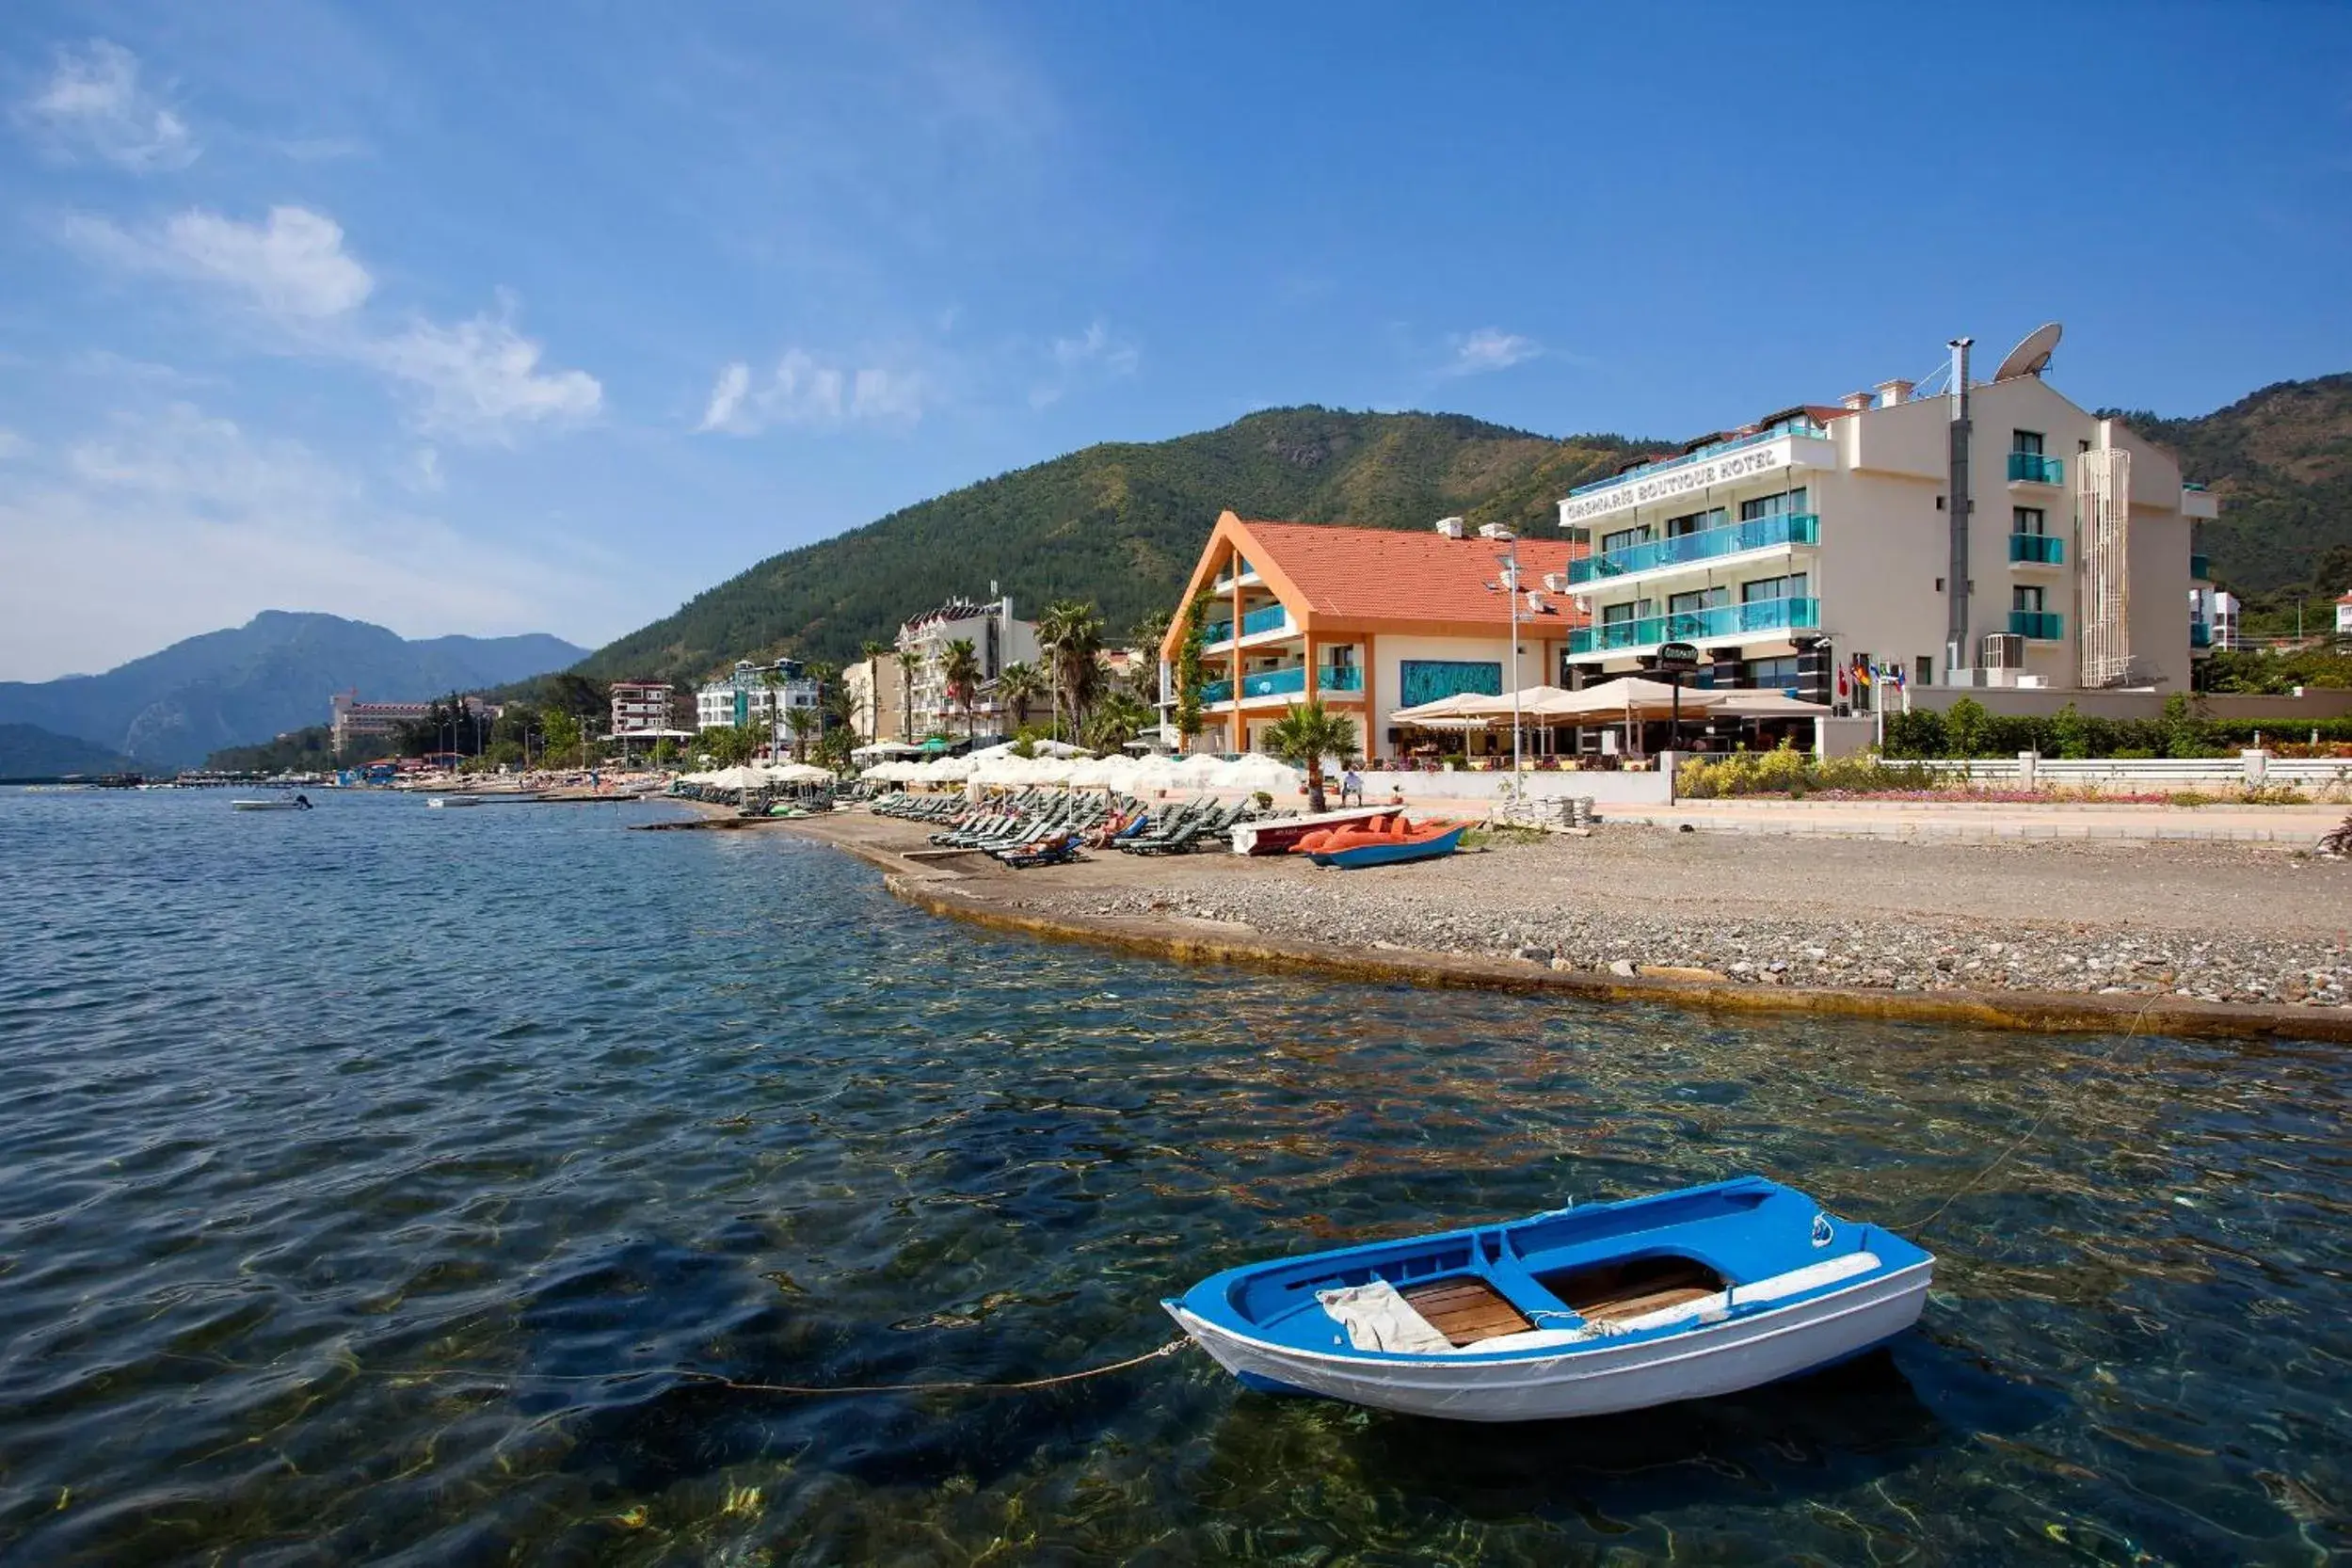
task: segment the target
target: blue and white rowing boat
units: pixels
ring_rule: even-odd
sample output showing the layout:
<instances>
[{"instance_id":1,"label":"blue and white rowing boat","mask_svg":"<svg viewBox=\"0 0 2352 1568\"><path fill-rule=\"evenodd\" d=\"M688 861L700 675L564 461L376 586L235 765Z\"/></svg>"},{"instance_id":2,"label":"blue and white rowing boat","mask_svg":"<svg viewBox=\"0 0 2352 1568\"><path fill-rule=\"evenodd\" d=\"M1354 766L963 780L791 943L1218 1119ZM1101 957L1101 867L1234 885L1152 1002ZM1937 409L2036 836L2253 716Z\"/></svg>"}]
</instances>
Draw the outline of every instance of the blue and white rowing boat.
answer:
<instances>
[{"instance_id":1,"label":"blue and white rowing boat","mask_svg":"<svg viewBox=\"0 0 2352 1568\"><path fill-rule=\"evenodd\" d=\"M1923 1309L1935 1262L1928 1253L1880 1226L1836 1220L1802 1192L1754 1176L1649 1197L1548 1212L1518 1222L1364 1245L1224 1271L1163 1304L1183 1329L1248 1385L1266 1391L1309 1393L1377 1408L1464 1420L1510 1421L1588 1416L1720 1395L1815 1370L1861 1352L1911 1328Z\"/></svg>"}]
</instances>

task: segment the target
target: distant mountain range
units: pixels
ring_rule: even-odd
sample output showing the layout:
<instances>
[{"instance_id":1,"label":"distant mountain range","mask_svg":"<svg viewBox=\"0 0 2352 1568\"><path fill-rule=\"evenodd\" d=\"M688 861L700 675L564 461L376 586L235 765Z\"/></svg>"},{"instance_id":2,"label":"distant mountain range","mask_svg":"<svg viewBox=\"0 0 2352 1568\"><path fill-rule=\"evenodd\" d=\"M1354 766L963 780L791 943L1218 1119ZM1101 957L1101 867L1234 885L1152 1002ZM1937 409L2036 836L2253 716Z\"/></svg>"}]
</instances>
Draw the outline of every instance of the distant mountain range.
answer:
<instances>
[{"instance_id":1,"label":"distant mountain range","mask_svg":"<svg viewBox=\"0 0 2352 1568\"><path fill-rule=\"evenodd\" d=\"M43 682L0 682L0 726L26 726L125 757L150 769L197 766L215 749L270 740L281 732L327 722L332 694L356 688L363 700L424 700L454 691L480 690L562 668L579 661L586 650L546 633L487 639L456 636L409 641L382 627L322 614L268 611L238 628L195 636L100 675L69 677ZM12 770L25 772L94 771L83 767Z\"/></svg>"},{"instance_id":2,"label":"distant mountain range","mask_svg":"<svg viewBox=\"0 0 2352 1568\"><path fill-rule=\"evenodd\" d=\"M132 770L133 760L118 752L26 724L0 724L0 779L44 778L66 775L100 775Z\"/></svg>"},{"instance_id":3,"label":"distant mountain range","mask_svg":"<svg viewBox=\"0 0 2352 1568\"><path fill-rule=\"evenodd\" d=\"M1634 456L1677 444L1595 434L1555 439L1449 414L1359 413L1307 407L1257 412L1219 429L1147 443L1106 443L953 491L820 542L772 557L698 596L675 613L599 650L579 667L588 677L698 680L738 658L774 652L847 661L866 639L888 641L904 616L954 596L984 597L994 581L1032 617L1055 598L1094 600L1115 634L1173 601L1222 509L1262 518L1418 529L1449 513L1547 535L1562 495ZM2184 476L2207 482L2221 499L2224 516L2200 533L2222 583L2256 594L2301 588L2331 598L2352 584L2352 374L2270 386L2219 411L2190 420L2123 411L2130 424L2181 455Z\"/></svg>"}]
</instances>

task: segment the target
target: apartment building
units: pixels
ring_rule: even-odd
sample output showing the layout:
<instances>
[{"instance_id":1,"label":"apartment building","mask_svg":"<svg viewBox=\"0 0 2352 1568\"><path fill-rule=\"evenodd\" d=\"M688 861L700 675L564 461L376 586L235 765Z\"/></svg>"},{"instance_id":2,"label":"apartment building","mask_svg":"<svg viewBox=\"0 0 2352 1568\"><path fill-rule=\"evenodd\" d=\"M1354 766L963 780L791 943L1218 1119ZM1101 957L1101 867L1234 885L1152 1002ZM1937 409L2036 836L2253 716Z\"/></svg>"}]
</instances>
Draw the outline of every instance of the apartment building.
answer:
<instances>
[{"instance_id":1,"label":"apartment building","mask_svg":"<svg viewBox=\"0 0 2352 1568\"><path fill-rule=\"evenodd\" d=\"M1011 723L991 689L1005 665L1016 663L1037 664L1042 656L1035 622L1016 618L1010 596L984 602L954 599L903 622L896 640L898 650L917 652L920 660L906 710L915 739L937 730L962 736L968 722L964 708L949 697L944 666L947 648L957 640L970 640L983 675L969 721L976 733L1010 733Z\"/></svg>"},{"instance_id":2,"label":"apartment building","mask_svg":"<svg viewBox=\"0 0 2352 1568\"><path fill-rule=\"evenodd\" d=\"M2172 456L2072 402L2042 379L2056 328L2029 337L1989 384L1969 378L1967 341L1957 341L1943 392L1920 397L1912 382L1893 379L1829 405L1792 406L1575 490L1559 504L1561 527L1592 548L1569 572L1592 624L1571 634L1558 663L1558 682L1574 687L1643 668L1667 643L1696 645L1714 685L1779 688L1812 701L1836 702L1834 669L1857 663L1901 670L1915 684L2185 690L2201 646L2190 588L2206 571L2191 542L2195 523L2217 515L2212 496L2184 480ZM1859 688L1858 707L1884 685Z\"/></svg>"},{"instance_id":3,"label":"apartment building","mask_svg":"<svg viewBox=\"0 0 2352 1568\"><path fill-rule=\"evenodd\" d=\"M807 675L800 661L781 658L765 664L747 660L737 662L728 675L696 688L696 729L701 730L747 725L766 731L789 722L782 716L794 708L815 712L820 704L819 682Z\"/></svg>"}]
</instances>

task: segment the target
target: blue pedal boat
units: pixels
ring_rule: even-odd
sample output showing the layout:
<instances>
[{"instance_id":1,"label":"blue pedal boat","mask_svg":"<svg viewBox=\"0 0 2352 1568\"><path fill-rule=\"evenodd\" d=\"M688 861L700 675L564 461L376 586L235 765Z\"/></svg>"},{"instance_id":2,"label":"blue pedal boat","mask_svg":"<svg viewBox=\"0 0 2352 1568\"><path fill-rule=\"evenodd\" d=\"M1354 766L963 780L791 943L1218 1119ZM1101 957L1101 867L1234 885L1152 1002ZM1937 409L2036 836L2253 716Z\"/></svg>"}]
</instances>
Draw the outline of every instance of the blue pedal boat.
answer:
<instances>
[{"instance_id":1,"label":"blue pedal boat","mask_svg":"<svg viewBox=\"0 0 2352 1568\"><path fill-rule=\"evenodd\" d=\"M1432 837L1417 840L1409 840L1364 844L1333 852L1310 851L1308 856L1315 864L1352 870L1432 858L1455 854L1467 824Z\"/></svg>"},{"instance_id":2,"label":"blue pedal boat","mask_svg":"<svg viewBox=\"0 0 2352 1568\"><path fill-rule=\"evenodd\" d=\"M1224 1271L1161 1304L1222 1365L1257 1390L1314 1394L1369 1407L1463 1420L1515 1421L1598 1415L1730 1393L1814 1370L1860 1353L1911 1328L1922 1312L1933 1272L1932 1255L1880 1226L1837 1219L1804 1193L1753 1175L1673 1192L1548 1212L1512 1223L1362 1245Z\"/></svg>"}]
</instances>

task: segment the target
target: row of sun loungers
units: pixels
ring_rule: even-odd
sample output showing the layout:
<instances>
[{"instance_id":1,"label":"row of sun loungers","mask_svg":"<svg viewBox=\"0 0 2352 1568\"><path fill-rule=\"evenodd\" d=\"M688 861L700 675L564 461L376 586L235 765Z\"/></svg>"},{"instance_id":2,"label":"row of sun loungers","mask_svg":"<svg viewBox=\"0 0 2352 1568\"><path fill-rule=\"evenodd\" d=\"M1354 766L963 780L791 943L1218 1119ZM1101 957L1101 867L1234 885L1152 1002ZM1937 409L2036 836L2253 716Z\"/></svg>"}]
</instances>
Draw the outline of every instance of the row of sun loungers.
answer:
<instances>
[{"instance_id":1,"label":"row of sun loungers","mask_svg":"<svg viewBox=\"0 0 2352 1568\"><path fill-rule=\"evenodd\" d=\"M1090 837L1126 853L1147 855L1181 854L1223 845L1232 825L1253 814L1247 804L1221 805L1208 796L1151 812L1136 799L1032 789L1012 797L974 805L960 796L896 792L877 796L870 805L874 813L936 825L928 838L935 846L982 852L1018 869L1079 859L1080 844ZM1098 838L1116 813L1125 823L1105 841Z\"/></svg>"}]
</instances>

